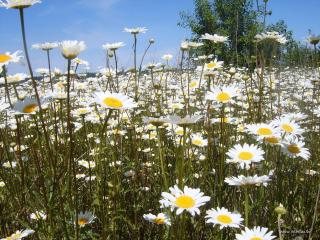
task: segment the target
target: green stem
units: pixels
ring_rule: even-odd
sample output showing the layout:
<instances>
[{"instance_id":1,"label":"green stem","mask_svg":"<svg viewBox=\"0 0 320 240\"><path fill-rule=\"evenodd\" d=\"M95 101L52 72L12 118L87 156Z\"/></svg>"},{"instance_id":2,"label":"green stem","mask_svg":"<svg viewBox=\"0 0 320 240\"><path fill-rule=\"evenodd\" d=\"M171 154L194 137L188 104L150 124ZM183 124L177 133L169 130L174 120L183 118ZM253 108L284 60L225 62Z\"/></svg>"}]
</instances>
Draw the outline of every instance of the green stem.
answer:
<instances>
[{"instance_id":1,"label":"green stem","mask_svg":"<svg viewBox=\"0 0 320 240\"><path fill-rule=\"evenodd\" d=\"M249 188L245 187L245 226L248 227L249 217L249 198L248 189Z\"/></svg>"}]
</instances>

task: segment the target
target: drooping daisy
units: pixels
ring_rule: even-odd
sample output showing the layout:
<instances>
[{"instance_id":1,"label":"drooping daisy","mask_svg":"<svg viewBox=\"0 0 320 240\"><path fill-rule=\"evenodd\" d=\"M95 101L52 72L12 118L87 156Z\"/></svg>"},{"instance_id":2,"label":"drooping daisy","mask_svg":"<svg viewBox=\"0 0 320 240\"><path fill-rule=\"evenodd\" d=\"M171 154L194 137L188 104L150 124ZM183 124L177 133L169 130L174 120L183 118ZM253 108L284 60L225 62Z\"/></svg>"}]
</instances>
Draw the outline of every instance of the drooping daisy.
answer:
<instances>
[{"instance_id":1,"label":"drooping daisy","mask_svg":"<svg viewBox=\"0 0 320 240\"><path fill-rule=\"evenodd\" d=\"M46 42L44 43L40 43L34 44L33 43L32 48L36 49L40 49L44 51L48 51L58 47L59 45L59 44L55 42L49 43L50 42Z\"/></svg>"},{"instance_id":2,"label":"drooping daisy","mask_svg":"<svg viewBox=\"0 0 320 240\"><path fill-rule=\"evenodd\" d=\"M124 31L132 34L146 33L148 29L144 27L138 27L136 28L124 28Z\"/></svg>"},{"instance_id":3,"label":"drooping daisy","mask_svg":"<svg viewBox=\"0 0 320 240\"><path fill-rule=\"evenodd\" d=\"M203 205L210 200L210 197L206 196L202 196L205 194L200 191L200 189L196 189L190 188L186 186L184 187L183 191L179 189L177 185L173 186L175 187L169 187L170 193L166 192L162 192L161 196L164 198L159 201L162 207L171 207L171 211L174 211L174 209L177 209L176 212L177 215L181 214L184 210L188 211L193 217L196 214L200 214L200 212L199 207Z\"/></svg>"},{"instance_id":4,"label":"drooping daisy","mask_svg":"<svg viewBox=\"0 0 320 240\"><path fill-rule=\"evenodd\" d=\"M166 215L168 214L160 213L156 215L154 215L150 213L149 214L145 214L144 213L143 218L146 220L152 223L159 225L166 225L170 226L171 224L170 218Z\"/></svg>"},{"instance_id":5,"label":"drooping daisy","mask_svg":"<svg viewBox=\"0 0 320 240\"><path fill-rule=\"evenodd\" d=\"M13 8L17 9L22 8L26 8L31 6L37 3L41 3L41 0L6 0L4 1L0 1L0 7Z\"/></svg>"},{"instance_id":6,"label":"drooping daisy","mask_svg":"<svg viewBox=\"0 0 320 240\"><path fill-rule=\"evenodd\" d=\"M104 107L111 109L123 110L130 109L131 109L137 106L136 105L132 98L130 98L127 96L119 93L115 93L105 92L106 93L100 92L98 92L94 94L95 100L97 103Z\"/></svg>"},{"instance_id":7,"label":"drooping daisy","mask_svg":"<svg viewBox=\"0 0 320 240\"><path fill-rule=\"evenodd\" d=\"M117 42L115 43L107 43L103 45L102 46L103 49L106 50L114 51L120 48L125 46L126 45L122 42Z\"/></svg>"},{"instance_id":8,"label":"drooping daisy","mask_svg":"<svg viewBox=\"0 0 320 240\"><path fill-rule=\"evenodd\" d=\"M251 145L245 143L244 145L237 144L231 149L226 153L229 158L226 162L229 163L238 163L241 168L249 168L251 163L256 163L262 161L264 152L261 148L253 144Z\"/></svg>"},{"instance_id":9,"label":"drooping daisy","mask_svg":"<svg viewBox=\"0 0 320 240\"><path fill-rule=\"evenodd\" d=\"M150 124L154 126L159 127L165 124L166 123L166 119L162 117L157 118L151 117L143 117L143 122L146 123Z\"/></svg>"},{"instance_id":10,"label":"drooping daisy","mask_svg":"<svg viewBox=\"0 0 320 240\"><path fill-rule=\"evenodd\" d=\"M258 34L255 36L255 40L256 38L257 42L259 42L267 40L269 40L277 42L281 44L286 44L288 40L285 37L285 36L275 31L272 32L269 32Z\"/></svg>"},{"instance_id":11,"label":"drooping daisy","mask_svg":"<svg viewBox=\"0 0 320 240\"><path fill-rule=\"evenodd\" d=\"M292 138L292 139L285 141L282 144L282 152L290 157L296 158L294 157L300 157L304 159L304 160L308 160L310 157L310 153L308 149L304 147L305 145L305 143L301 141L296 138Z\"/></svg>"},{"instance_id":12,"label":"drooping daisy","mask_svg":"<svg viewBox=\"0 0 320 240\"><path fill-rule=\"evenodd\" d=\"M273 231L268 232L268 229L263 227L254 227L253 229L245 228L245 230L243 230L242 229L241 234L236 234L236 240L272 240L276 238L276 237L272 235L273 233Z\"/></svg>"},{"instance_id":13,"label":"drooping daisy","mask_svg":"<svg viewBox=\"0 0 320 240\"><path fill-rule=\"evenodd\" d=\"M84 116L91 112L91 110L92 109L88 108L84 107L86 108L78 108L72 111L71 113L76 116Z\"/></svg>"},{"instance_id":14,"label":"drooping daisy","mask_svg":"<svg viewBox=\"0 0 320 240\"><path fill-rule=\"evenodd\" d=\"M27 229L22 231L19 230L14 233L8 237L4 238L1 238L1 240L19 240L24 238L34 233L35 231L31 229Z\"/></svg>"},{"instance_id":15,"label":"drooping daisy","mask_svg":"<svg viewBox=\"0 0 320 240\"><path fill-rule=\"evenodd\" d=\"M82 41L63 41L59 44L61 51L62 55L67 59L73 59L77 57L80 53L86 49L86 46L84 42Z\"/></svg>"},{"instance_id":16,"label":"drooping daisy","mask_svg":"<svg viewBox=\"0 0 320 240\"><path fill-rule=\"evenodd\" d=\"M207 213L206 218L207 218L206 223L211 223L215 226L216 225L220 225L220 229L222 229L226 227L239 228L243 219L240 214L236 213L233 213L229 211L225 208L224 207L220 208L219 207L216 209L211 209L206 212Z\"/></svg>"},{"instance_id":17,"label":"drooping daisy","mask_svg":"<svg viewBox=\"0 0 320 240\"><path fill-rule=\"evenodd\" d=\"M0 54L0 67L3 67L1 66L6 65L12 62L14 63L18 63L23 57L21 54L23 53L21 51L17 51L11 54L10 52L3 53L5 54Z\"/></svg>"},{"instance_id":18,"label":"drooping daisy","mask_svg":"<svg viewBox=\"0 0 320 240\"><path fill-rule=\"evenodd\" d=\"M199 121L202 117L203 116L198 115L194 115L192 116L188 115L182 118L176 115L172 115L167 117L166 120L168 123L175 124L182 127L184 126L188 126L194 124Z\"/></svg>"},{"instance_id":19,"label":"drooping daisy","mask_svg":"<svg viewBox=\"0 0 320 240\"><path fill-rule=\"evenodd\" d=\"M259 185L267 186L268 182L271 181L270 177L269 175L257 176L258 175L251 176L247 176L241 175L237 177L227 177L224 181L229 184L227 185L234 186L239 186L254 185L261 186Z\"/></svg>"},{"instance_id":20,"label":"drooping daisy","mask_svg":"<svg viewBox=\"0 0 320 240\"><path fill-rule=\"evenodd\" d=\"M203 134L197 133L193 134L191 136L191 143L196 146L200 147L204 147L208 145L208 143L207 139L204 139L202 135Z\"/></svg>"},{"instance_id":21,"label":"drooping daisy","mask_svg":"<svg viewBox=\"0 0 320 240\"><path fill-rule=\"evenodd\" d=\"M93 221L96 217L95 216L92 212L88 211L84 212L80 212L78 215L78 225L81 227L83 227L93 222Z\"/></svg>"},{"instance_id":22,"label":"drooping daisy","mask_svg":"<svg viewBox=\"0 0 320 240\"><path fill-rule=\"evenodd\" d=\"M219 103L227 103L231 101L232 99L233 98L237 96L237 89L231 86L218 86L211 92L210 92L206 95L206 99L208 100L215 101Z\"/></svg>"},{"instance_id":23,"label":"drooping daisy","mask_svg":"<svg viewBox=\"0 0 320 240\"><path fill-rule=\"evenodd\" d=\"M26 98L22 101L18 101L14 104L13 108L17 113L22 114L35 114L39 107L37 100L33 98L27 97L29 98Z\"/></svg>"}]
</instances>

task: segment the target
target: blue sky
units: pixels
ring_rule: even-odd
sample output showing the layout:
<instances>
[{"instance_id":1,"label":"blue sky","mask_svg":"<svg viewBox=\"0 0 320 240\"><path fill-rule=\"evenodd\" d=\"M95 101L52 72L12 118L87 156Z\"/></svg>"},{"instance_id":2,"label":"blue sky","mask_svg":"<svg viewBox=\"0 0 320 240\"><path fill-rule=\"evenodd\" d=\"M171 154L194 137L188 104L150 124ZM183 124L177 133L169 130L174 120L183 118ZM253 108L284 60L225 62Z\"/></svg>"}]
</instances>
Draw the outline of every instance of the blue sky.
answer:
<instances>
[{"instance_id":1,"label":"blue sky","mask_svg":"<svg viewBox=\"0 0 320 240\"><path fill-rule=\"evenodd\" d=\"M84 40L89 48L78 57L90 61L92 70L96 70L100 66L104 66L104 53L101 47L103 43L122 41L128 45L118 51L120 60L122 66L130 66L132 61L132 38L130 34L122 32L124 27L146 27L150 30L145 34L139 36L139 51L142 52L148 43L149 38L155 38L157 43L152 46L146 61L158 61L163 54L170 53L174 55L178 53L179 42L190 36L190 32L177 26L179 19L179 12L183 10L193 12L193 0L163 0L159 1L149 0L42 0L43 4L38 4L26 10L26 17L27 35L29 46L34 43L49 41L74 40ZM296 39L301 40L306 37L309 29L316 33L320 33L320 16L317 12L320 8L320 0L303 1L299 0L270 0L270 7L273 13L268 19L269 23L282 19L286 21L290 29L294 31ZM0 27L1 31L0 46L0 52L22 50L22 45L18 11L11 9L7 10L3 8L0 12ZM30 50L33 68L47 67L45 55L41 50ZM65 63L58 50L53 50L52 55L53 65L65 71ZM11 65L10 72L22 72L27 70L23 65L17 66Z\"/></svg>"}]
</instances>

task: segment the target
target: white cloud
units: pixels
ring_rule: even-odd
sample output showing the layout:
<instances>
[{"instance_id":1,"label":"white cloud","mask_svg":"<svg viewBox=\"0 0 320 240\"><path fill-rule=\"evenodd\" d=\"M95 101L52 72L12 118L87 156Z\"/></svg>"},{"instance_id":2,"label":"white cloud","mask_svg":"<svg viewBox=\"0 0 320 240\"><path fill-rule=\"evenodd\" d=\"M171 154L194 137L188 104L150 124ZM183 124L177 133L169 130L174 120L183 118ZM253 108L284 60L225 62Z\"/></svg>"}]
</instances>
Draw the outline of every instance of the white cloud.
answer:
<instances>
[{"instance_id":1,"label":"white cloud","mask_svg":"<svg viewBox=\"0 0 320 240\"><path fill-rule=\"evenodd\" d=\"M79 4L85 7L93 9L98 10L104 11L109 9L114 5L121 1L122 0L82 0L78 2L80 3Z\"/></svg>"}]
</instances>

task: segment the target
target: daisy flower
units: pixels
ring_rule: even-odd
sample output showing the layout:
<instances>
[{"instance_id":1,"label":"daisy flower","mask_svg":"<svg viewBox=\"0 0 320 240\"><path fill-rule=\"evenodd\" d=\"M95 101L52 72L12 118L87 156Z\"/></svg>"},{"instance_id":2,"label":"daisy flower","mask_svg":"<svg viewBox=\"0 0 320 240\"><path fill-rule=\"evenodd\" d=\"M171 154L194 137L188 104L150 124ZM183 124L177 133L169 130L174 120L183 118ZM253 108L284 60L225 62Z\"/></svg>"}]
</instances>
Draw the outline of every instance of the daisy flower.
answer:
<instances>
[{"instance_id":1,"label":"daisy flower","mask_svg":"<svg viewBox=\"0 0 320 240\"><path fill-rule=\"evenodd\" d=\"M255 185L259 186L262 184L263 186L267 186L268 182L271 181L271 180L269 175L257 176L258 175L251 176L247 176L241 175L237 177L227 177L224 181L229 184L227 185L234 186L238 186Z\"/></svg>"},{"instance_id":2,"label":"daisy flower","mask_svg":"<svg viewBox=\"0 0 320 240\"><path fill-rule=\"evenodd\" d=\"M59 45L63 56L67 59L73 59L77 57L80 53L86 49L86 46L84 42L82 41L62 41Z\"/></svg>"},{"instance_id":3,"label":"daisy flower","mask_svg":"<svg viewBox=\"0 0 320 240\"><path fill-rule=\"evenodd\" d=\"M202 196L205 194L200 191L200 189L196 189L190 188L186 186L184 187L183 191L179 189L177 185L173 186L175 187L169 187L170 193L166 192L162 192L161 196L164 198L159 201L162 207L171 207L171 211L172 211L177 208L176 213L177 215L181 214L185 209L188 212L193 216L196 214L200 214L200 212L199 207L203 205L210 200L210 197L206 196Z\"/></svg>"},{"instance_id":4,"label":"daisy flower","mask_svg":"<svg viewBox=\"0 0 320 240\"><path fill-rule=\"evenodd\" d=\"M279 127L280 131L283 133L294 135L300 135L303 133L303 129L294 121L289 119L290 118L284 117L279 119L278 119L274 121L274 124Z\"/></svg>"},{"instance_id":5,"label":"daisy flower","mask_svg":"<svg viewBox=\"0 0 320 240\"><path fill-rule=\"evenodd\" d=\"M78 215L78 224L80 227L84 227L84 226L89 224L93 222L93 221L96 217L95 216L92 212L88 211L84 212L80 212Z\"/></svg>"},{"instance_id":6,"label":"daisy flower","mask_svg":"<svg viewBox=\"0 0 320 240\"><path fill-rule=\"evenodd\" d=\"M190 125L194 124L199 121L202 117L203 116L196 115L190 116L192 115L186 115L186 116L182 118L176 115L172 115L167 117L166 120L168 123L175 124L181 127Z\"/></svg>"},{"instance_id":7,"label":"daisy flower","mask_svg":"<svg viewBox=\"0 0 320 240\"><path fill-rule=\"evenodd\" d=\"M106 50L114 51L120 48L125 46L126 45L122 42L117 42L115 43L107 43L103 45L102 46L103 49Z\"/></svg>"},{"instance_id":8,"label":"daisy flower","mask_svg":"<svg viewBox=\"0 0 320 240\"><path fill-rule=\"evenodd\" d=\"M245 230L243 230L242 229L241 234L236 234L236 240L271 240L277 238L271 234L273 234L273 232L272 231L268 232L268 229L263 227L255 227L252 229L245 228Z\"/></svg>"},{"instance_id":9,"label":"daisy flower","mask_svg":"<svg viewBox=\"0 0 320 240\"><path fill-rule=\"evenodd\" d=\"M33 43L32 48L36 49L40 49L44 51L48 51L58 47L59 45L58 43L54 42L52 43L47 42L43 43L40 43L34 44Z\"/></svg>"},{"instance_id":10,"label":"daisy flower","mask_svg":"<svg viewBox=\"0 0 320 240\"><path fill-rule=\"evenodd\" d=\"M35 114L39 107L37 100L33 98L26 98L22 101L18 101L14 104L13 108L17 113L22 114Z\"/></svg>"},{"instance_id":11,"label":"daisy flower","mask_svg":"<svg viewBox=\"0 0 320 240\"><path fill-rule=\"evenodd\" d=\"M194 80L189 83L189 87L190 89L194 89L199 87L199 81L195 80Z\"/></svg>"},{"instance_id":12,"label":"daisy flower","mask_svg":"<svg viewBox=\"0 0 320 240\"><path fill-rule=\"evenodd\" d=\"M220 225L220 229L222 229L226 227L239 228L243 219L240 214L236 213L233 213L229 211L225 208L224 207L220 208L219 207L216 209L211 209L206 212L207 213L206 218L207 218L206 223L211 223L214 225L212 226L219 225Z\"/></svg>"},{"instance_id":13,"label":"daisy flower","mask_svg":"<svg viewBox=\"0 0 320 240\"><path fill-rule=\"evenodd\" d=\"M304 160L308 160L310 157L310 153L308 149L304 147L305 145L305 143L295 138L284 142L283 144L282 142L282 148L281 148L283 153L290 157L300 157L304 159Z\"/></svg>"},{"instance_id":14,"label":"daisy flower","mask_svg":"<svg viewBox=\"0 0 320 240\"><path fill-rule=\"evenodd\" d=\"M249 168L251 163L256 163L262 161L264 152L262 149L255 145L254 144L250 145L245 143L244 145L237 144L231 149L226 153L229 158L226 162L229 163L238 163L242 169L243 167Z\"/></svg>"},{"instance_id":15,"label":"daisy flower","mask_svg":"<svg viewBox=\"0 0 320 240\"><path fill-rule=\"evenodd\" d=\"M2 65L7 65L12 62L14 63L18 63L23 57L21 54L23 53L21 51L17 51L11 54L10 52L3 53L5 54L0 54L0 67L4 66Z\"/></svg>"},{"instance_id":16,"label":"daisy flower","mask_svg":"<svg viewBox=\"0 0 320 240\"><path fill-rule=\"evenodd\" d=\"M41 3L41 0L6 0L4 1L0 1L0 7L13 8L17 9L22 8L26 8L31 6L37 3Z\"/></svg>"},{"instance_id":17,"label":"daisy flower","mask_svg":"<svg viewBox=\"0 0 320 240\"><path fill-rule=\"evenodd\" d=\"M36 211L35 213L30 214L30 218L34 220L39 220L41 219L46 220L47 216L44 212L40 211Z\"/></svg>"},{"instance_id":18,"label":"daisy flower","mask_svg":"<svg viewBox=\"0 0 320 240\"><path fill-rule=\"evenodd\" d=\"M257 42L260 42L266 40L271 40L277 42L281 44L286 44L288 40L281 34L275 31L272 32L269 32L258 34L255 36L255 40L256 38Z\"/></svg>"},{"instance_id":19,"label":"daisy flower","mask_svg":"<svg viewBox=\"0 0 320 240\"><path fill-rule=\"evenodd\" d=\"M206 95L206 99L208 100L215 101L219 103L226 103L230 102L232 98L237 96L237 89L231 86L218 86L211 92L210 92Z\"/></svg>"},{"instance_id":20,"label":"daisy flower","mask_svg":"<svg viewBox=\"0 0 320 240\"><path fill-rule=\"evenodd\" d=\"M7 78L7 82L10 83L16 83L20 82L24 80L28 77L26 74L20 73L19 73L12 75L8 75ZM1 84L3 82L1 81L0 81Z\"/></svg>"},{"instance_id":21,"label":"daisy flower","mask_svg":"<svg viewBox=\"0 0 320 240\"><path fill-rule=\"evenodd\" d=\"M205 72L210 70L210 71L221 68L223 64L223 61L218 61L216 58L215 60L205 64L204 70Z\"/></svg>"},{"instance_id":22,"label":"daisy flower","mask_svg":"<svg viewBox=\"0 0 320 240\"><path fill-rule=\"evenodd\" d=\"M79 165L84 167L88 169L90 168L93 169L91 168L95 168L96 165L94 161L79 160L78 163Z\"/></svg>"},{"instance_id":23,"label":"daisy flower","mask_svg":"<svg viewBox=\"0 0 320 240\"><path fill-rule=\"evenodd\" d=\"M8 237L4 238L1 238L1 240L19 240L28 236L34 233L35 231L31 229L27 229L22 231L19 230L14 233Z\"/></svg>"},{"instance_id":24,"label":"daisy flower","mask_svg":"<svg viewBox=\"0 0 320 240\"><path fill-rule=\"evenodd\" d=\"M95 101L102 106L111 109L123 110L130 109L131 109L137 106L136 105L132 98L130 98L125 95L119 93L115 93L105 92L106 93L100 92L98 92L94 94Z\"/></svg>"},{"instance_id":25,"label":"daisy flower","mask_svg":"<svg viewBox=\"0 0 320 240\"><path fill-rule=\"evenodd\" d=\"M149 214L145 214L144 213L143 218L146 220L152 223L159 225L166 225L170 226L171 224L170 219L167 214L161 213L157 214L159 215L154 215L150 213Z\"/></svg>"},{"instance_id":26,"label":"daisy flower","mask_svg":"<svg viewBox=\"0 0 320 240\"><path fill-rule=\"evenodd\" d=\"M253 124L246 126L246 130L250 133L255 135L258 141L264 141L264 142L272 145L275 144L279 144L281 140L280 136L280 132L278 128L272 124L261 123L259 124Z\"/></svg>"},{"instance_id":27,"label":"daisy flower","mask_svg":"<svg viewBox=\"0 0 320 240\"><path fill-rule=\"evenodd\" d=\"M192 144L197 146L200 147L204 147L208 145L208 141L205 139L203 137L200 133L195 133L197 134L192 134L191 137L191 142Z\"/></svg>"},{"instance_id":28,"label":"daisy flower","mask_svg":"<svg viewBox=\"0 0 320 240\"><path fill-rule=\"evenodd\" d=\"M144 123L147 123L157 127L164 125L166 122L165 118L161 117L157 118L151 117L143 117L143 119L142 119Z\"/></svg>"},{"instance_id":29,"label":"daisy flower","mask_svg":"<svg viewBox=\"0 0 320 240\"><path fill-rule=\"evenodd\" d=\"M166 54L162 56L162 59L166 61L169 61L174 57L170 54Z\"/></svg>"},{"instance_id":30,"label":"daisy flower","mask_svg":"<svg viewBox=\"0 0 320 240\"><path fill-rule=\"evenodd\" d=\"M130 28L126 28L128 27L124 28L124 31L132 34L146 33L148 29L144 27Z\"/></svg>"}]
</instances>

